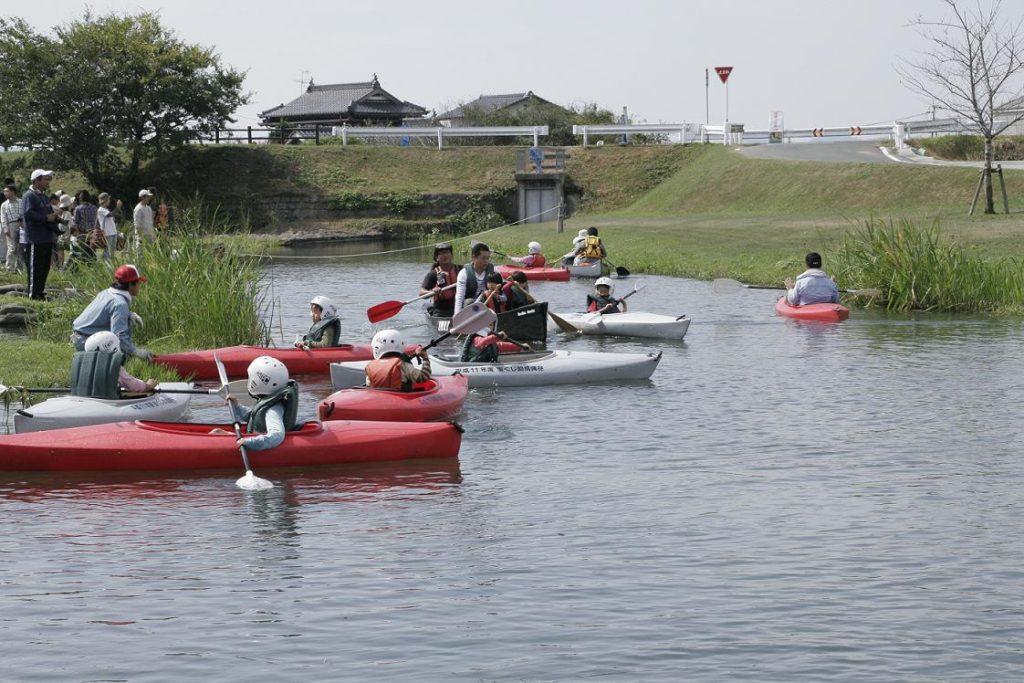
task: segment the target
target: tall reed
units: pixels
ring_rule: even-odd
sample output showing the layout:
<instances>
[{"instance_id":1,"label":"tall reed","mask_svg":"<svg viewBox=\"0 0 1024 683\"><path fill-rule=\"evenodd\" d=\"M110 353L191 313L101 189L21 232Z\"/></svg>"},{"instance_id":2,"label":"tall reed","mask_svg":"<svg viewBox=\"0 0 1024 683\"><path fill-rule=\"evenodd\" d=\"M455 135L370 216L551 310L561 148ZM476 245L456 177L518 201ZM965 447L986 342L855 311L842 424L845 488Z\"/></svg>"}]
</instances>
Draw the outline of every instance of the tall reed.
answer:
<instances>
[{"instance_id":1,"label":"tall reed","mask_svg":"<svg viewBox=\"0 0 1024 683\"><path fill-rule=\"evenodd\" d=\"M162 236L157 243L117 253L114 265L101 261L79 265L74 272L68 273L68 279L84 296L61 305L30 331L35 338L66 342L71 331L72 322L93 295L112 284L114 266L133 262L148 279L131 308L144 319L144 327L132 334L137 343L163 349L206 348L226 345L267 343L269 336L262 314L268 305L260 267L256 260L238 254L236 248L205 240L193 235Z\"/></svg>"},{"instance_id":2,"label":"tall reed","mask_svg":"<svg viewBox=\"0 0 1024 683\"><path fill-rule=\"evenodd\" d=\"M937 221L923 228L908 219L893 220L869 219L860 228L845 234L837 260L837 274L844 287L877 288L883 292L880 298L888 309L898 311L1004 312L1024 309L1024 263L1017 259L987 260L962 245L940 235Z\"/></svg>"}]
</instances>

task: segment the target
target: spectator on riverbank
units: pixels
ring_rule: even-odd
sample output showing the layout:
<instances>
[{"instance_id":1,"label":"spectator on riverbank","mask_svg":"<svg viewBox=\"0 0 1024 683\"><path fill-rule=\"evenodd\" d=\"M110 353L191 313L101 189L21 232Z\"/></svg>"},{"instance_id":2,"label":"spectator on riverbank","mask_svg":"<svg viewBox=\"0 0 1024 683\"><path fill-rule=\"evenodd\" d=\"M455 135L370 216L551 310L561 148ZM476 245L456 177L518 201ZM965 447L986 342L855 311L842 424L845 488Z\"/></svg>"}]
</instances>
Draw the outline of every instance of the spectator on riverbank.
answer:
<instances>
[{"instance_id":1,"label":"spectator on riverbank","mask_svg":"<svg viewBox=\"0 0 1024 683\"><path fill-rule=\"evenodd\" d=\"M123 205L122 200L117 200L116 205L111 209L111 198L108 193L104 192L98 196L99 204L97 211L97 219L101 227L104 240L104 257L108 262L112 262L119 238L116 220L120 215Z\"/></svg>"},{"instance_id":2,"label":"spectator on riverbank","mask_svg":"<svg viewBox=\"0 0 1024 683\"><path fill-rule=\"evenodd\" d=\"M156 242L156 236L153 210L150 205L153 195L151 191L147 189L143 189L139 191L139 201L134 210L133 215L134 225L136 232L136 241L140 244L143 240L149 243Z\"/></svg>"},{"instance_id":3,"label":"spectator on riverbank","mask_svg":"<svg viewBox=\"0 0 1024 683\"><path fill-rule=\"evenodd\" d=\"M23 258L19 241L19 236L22 225L22 216L20 202L15 185L10 183L5 185L3 192L5 200L0 207L0 226L6 246L5 269L11 272L17 272L23 265Z\"/></svg>"},{"instance_id":4,"label":"spectator on riverbank","mask_svg":"<svg viewBox=\"0 0 1024 683\"><path fill-rule=\"evenodd\" d=\"M64 266L66 252L70 246L70 234L74 227L74 197L68 194L61 193L58 198L56 210L59 214L61 231L54 243L53 265L59 268Z\"/></svg>"},{"instance_id":5,"label":"spectator on riverbank","mask_svg":"<svg viewBox=\"0 0 1024 683\"><path fill-rule=\"evenodd\" d=\"M30 298L36 300L45 300L45 286L50 270L55 238L59 233L60 218L49 202L47 192L54 172L36 168L31 175L31 186L22 198L22 211L28 247L27 256L28 286Z\"/></svg>"}]
</instances>

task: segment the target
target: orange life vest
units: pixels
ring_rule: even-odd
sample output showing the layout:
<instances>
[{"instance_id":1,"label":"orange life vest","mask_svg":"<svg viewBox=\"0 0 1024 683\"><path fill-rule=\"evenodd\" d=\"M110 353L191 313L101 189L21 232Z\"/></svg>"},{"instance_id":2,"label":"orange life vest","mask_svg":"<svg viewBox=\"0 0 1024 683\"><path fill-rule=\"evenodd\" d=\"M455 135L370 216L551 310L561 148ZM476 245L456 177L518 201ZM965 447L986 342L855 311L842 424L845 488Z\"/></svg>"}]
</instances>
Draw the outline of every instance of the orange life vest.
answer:
<instances>
[{"instance_id":1,"label":"orange life vest","mask_svg":"<svg viewBox=\"0 0 1024 683\"><path fill-rule=\"evenodd\" d=\"M434 269L439 275L443 272L445 281L442 285L439 278L438 285L443 286L455 284L457 280L459 269L451 265L447 269L439 266ZM455 297L455 287L442 292L434 297L434 302L450 301L454 301Z\"/></svg>"},{"instance_id":2,"label":"orange life vest","mask_svg":"<svg viewBox=\"0 0 1024 683\"><path fill-rule=\"evenodd\" d=\"M371 387L376 388L399 390L406 389L402 374L402 368L403 358L396 356L390 356L368 362L364 369Z\"/></svg>"}]
</instances>

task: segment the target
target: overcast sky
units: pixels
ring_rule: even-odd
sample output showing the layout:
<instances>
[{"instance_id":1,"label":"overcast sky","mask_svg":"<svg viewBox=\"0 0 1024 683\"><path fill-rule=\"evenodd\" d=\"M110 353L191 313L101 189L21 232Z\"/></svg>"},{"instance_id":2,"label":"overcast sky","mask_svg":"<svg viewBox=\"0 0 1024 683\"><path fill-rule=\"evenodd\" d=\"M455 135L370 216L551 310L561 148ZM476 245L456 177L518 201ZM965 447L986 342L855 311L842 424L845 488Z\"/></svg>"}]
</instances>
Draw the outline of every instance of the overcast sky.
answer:
<instances>
[{"instance_id":1,"label":"overcast sky","mask_svg":"<svg viewBox=\"0 0 1024 683\"><path fill-rule=\"evenodd\" d=\"M731 64L729 118L753 128L766 128L770 110L783 110L787 127L839 126L882 122L926 111L931 104L904 88L893 68L900 56L912 56L922 45L907 22L919 15L941 16L937 0L768 0L632 0L628 1L516 0L509 2L446 0L333 1L309 0L298 2L180 0L97 0L87 3L95 12L155 10L183 39L216 48L225 63L247 71L246 85L253 101L238 113L240 124L256 123L258 112L294 98L302 91L297 80L305 69L319 83L366 81L376 72L384 88L398 97L437 111L482 94L532 91L559 104L595 102L618 113L625 104L636 119L652 122L704 121L705 112L704 68ZM41 31L82 12L87 4L70 0L23 3L0 0L5 14L21 15ZM724 118L725 92L711 71L710 110L713 123ZM1006 5L1016 13L1016 1Z\"/></svg>"}]
</instances>

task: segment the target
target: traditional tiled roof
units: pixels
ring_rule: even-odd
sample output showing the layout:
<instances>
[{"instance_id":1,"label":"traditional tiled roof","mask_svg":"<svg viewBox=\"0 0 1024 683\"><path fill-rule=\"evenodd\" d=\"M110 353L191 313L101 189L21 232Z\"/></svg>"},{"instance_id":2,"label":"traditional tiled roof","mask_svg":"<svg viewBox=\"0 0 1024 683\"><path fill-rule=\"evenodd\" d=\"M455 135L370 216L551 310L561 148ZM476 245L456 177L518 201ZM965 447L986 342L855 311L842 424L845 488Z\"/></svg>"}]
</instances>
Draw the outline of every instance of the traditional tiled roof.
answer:
<instances>
[{"instance_id":1,"label":"traditional tiled roof","mask_svg":"<svg viewBox=\"0 0 1024 683\"><path fill-rule=\"evenodd\" d=\"M341 118L347 116L385 115L398 116L421 116L426 113L426 109L410 102L400 100L381 88L378 81L375 79L369 82L315 85L311 82L305 93L292 101L267 110L261 113L262 118L288 118L297 119L317 117L328 118Z\"/></svg>"},{"instance_id":2,"label":"traditional tiled roof","mask_svg":"<svg viewBox=\"0 0 1024 683\"><path fill-rule=\"evenodd\" d=\"M527 99L534 98L540 102L549 103L537 96L531 91L521 93L499 94L489 95L481 95L476 99L437 116L438 119L456 119L463 118L466 110L479 110L487 113L503 109Z\"/></svg>"}]
</instances>

